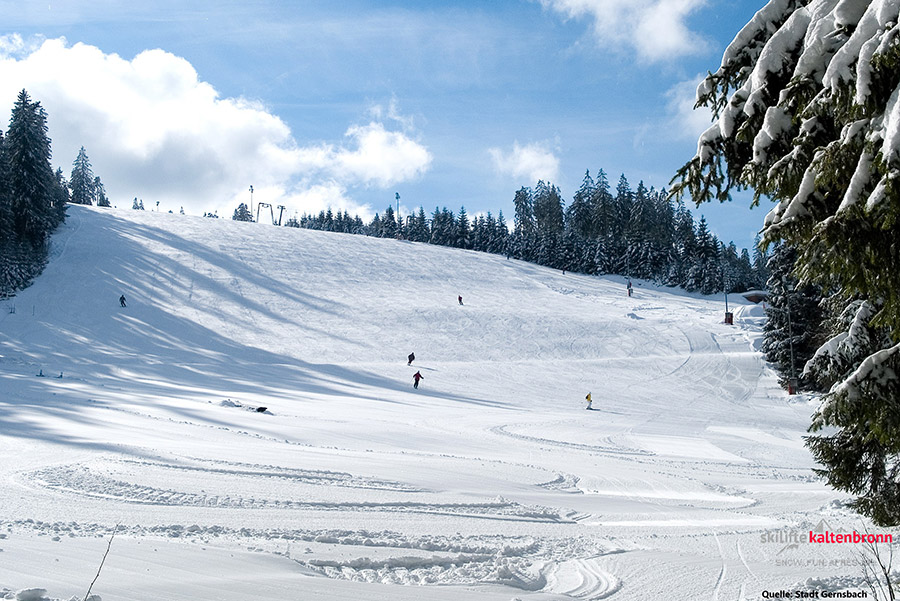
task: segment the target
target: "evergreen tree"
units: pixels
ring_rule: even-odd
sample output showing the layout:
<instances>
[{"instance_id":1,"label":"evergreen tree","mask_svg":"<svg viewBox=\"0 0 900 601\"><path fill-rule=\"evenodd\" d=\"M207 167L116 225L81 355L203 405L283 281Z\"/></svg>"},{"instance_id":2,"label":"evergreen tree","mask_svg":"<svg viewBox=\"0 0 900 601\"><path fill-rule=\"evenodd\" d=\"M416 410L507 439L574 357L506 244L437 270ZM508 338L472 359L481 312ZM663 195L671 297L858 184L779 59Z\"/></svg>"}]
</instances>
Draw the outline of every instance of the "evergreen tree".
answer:
<instances>
[{"instance_id":1,"label":"evergreen tree","mask_svg":"<svg viewBox=\"0 0 900 601\"><path fill-rule=\"evenodd\" d=\"M468 217L464 206L462 206L458 214L456 222L455 241L454 246L461 248L467 249L471 248L471 236L472 234Z\"/></svg>"},{"instance_id":2,"label":"evergreen tree","mask_svg":"<svg viewBox=\"0 0 900 601\"><path fill-rule=\"evenodd\" d=\"M65 219L65 212L67 204L70 202L69 187L61 168L57 168L55 175L55 183L53 197L53 211L55 215L55 219L57 223L62 223Z\"/></svg>"},{"instance_id":3,"label":"evergreen tree","mask_svg":"<svg viewBox=\"0 0 900 601\"><path fill-rule=\"evenodd\" d=\"M564 225L564 215L562 199L558 188L550 183L541 181L536 184L533 197L533 212L537 231L542 235L561 235Z\"/></svg>"},{"instance_id":4,"label":"evergreen tree","mask_svg":"<svg viewBox=\"0 0 900 601\"><path fill-rule=\"evenodd\" d=\"M419 242L427 242L430 236L430 233L428 229L428 223L424 208L420 206L418 211L411 220L407 235L409 240Z\"/></svg>"},{"instance_id":5,"label":"evergreen tree","mask_svg":"<svg viewBox=\"0 0 900 601\"><path fill-rule=\"evenodd\" d=\"M617 185L616 194L611 203L609 210L610 221L606 239L607 260L610 272L627 275L629 271L627 260L628 247L626 237L627 226L630 221L633 195L629 184L624 174L622 174Z\"/></svg>"},{"instance_id":6,"label":"evergreen tree","mask_svg":"<svg viewBox=\"0 0 900 601\"><path fill-rule=\"evenodd\" d=\"M754 252L752 266L753 279L755 288L763 288L770 276L768 269L768 263L769 257L768 246L762 245L759 234L757 234L754 244Z\"/></svg>"},{"instance_id":7,"label":"evergreen tree","mask_svg":"<svg viewBox=\"0 0 900 601\"><path fill-rule=\"evenodd\" d=\"M515 229L515 233L524 237L530 237L535 233L536 229L534 215L532 194L530 189L526 187L521 187L515 194L514 199L515 219L514 223Z\"/></svg>"},{"instance_id":8,"label":"evergreen tree","mask_svg":"<svg viewBox=\"0 0 900 601\"><path fill-rule=\"evenodd\" d=\"M648 191L641 180L633 196L624 230L626 275L650 280L653 276L653 257L652 232L653 209L650 200Z\"/></svg>"},{"instance_id":9,"label":"evergreen tree","mask_svg":"<svg viewBox=\"0 0 900 601\"><path fill-rule=\"evenodd\" d=\"M471 249L477 251L484 252L487 246L488 236L486 221L486 216L479 215L472 221L471 238Z\"/></svg>"},{"instance_id":10,"label":"evergreen tree","mask_svg":"<svg viewBox=\"0 0 900 601\"><path fill-rule=\"evenodd\" d=\"M50 163L51 154L49 138L47 134L46 113L40 103L32 101L26 91L22 89L14 105L10 125L5 138L5 160L7 164L7 188L9 195L14 236L35 248L42 247L49 235L65 216L60 207L54 207L54 201L58 198L56 177Z\"/></svg>"},{"instance_id":11,"label":"evergreen tree","mask_svg":"<svg viewBox=\"0 0 900 601\"><path fill-rule=\"evenodd\" d=\"M721 265L721 257L720 244L716 237L709 231L706 219L702 215L697 230L697 254L696 258L703 272L700 290L702 294L710 295L723 290L724 286Z\"/></svg>"},{"instance_id":12,"label":"evergreen tree","mask_svg":"<svg viewBox=\"0 0 900 601\"><path fill-rule=\"evenodd\" d=\"M432 220L431 244L450 246L454 245L456 240L456 222L453 214L445 207L440 210L436 207Z\"/></svg>"},{"instance_id":13,"label":"evergreen tree","mask_svg":"<svg viewBox=\"0 0 900 601\"><path fill-rule=\"evenodd\" d=\"M71 202L75 204L92 205L96 192L94 187L95 179L85 148L82 145L74 162L69 182L69 186L71 191Z\"/></svg>"},{"instance_id":14,"label":"evergreen tree","mask_svg":"<svg viewBox=\"0 0 900 601\"><path fill-rule=\"evenodd\" d=\"M585 239L591 237L595 234L595 225L594 221L595 209L593 202L595 198L595 183L587 169L581 185L575 193L571 204L566 210L566 226Z\"/></svg>"},{"instance_id":15,"label":"evergreen tree","mask_svg":"<svg viewBox=\"0 0 900 601\"><path fill-rule=\"evenodd\" d=\"M109 200L106 195L104 186L101 181L99 176L94 178L94 182L93 186L95 195L96 203L98 207L110 207L111 205Z\"/></svg>"},{"instance_id":16,"label":"evergreen tree","mask_svg":"<svg viewBox=\"0 0 900 601\"><path fill-rule=\"evenodd\" d=\"M501 253L507 252L509 236L510 236L504 215L501 209L498 214L496 225L494 232L493 243L494 252Z\"/></svg>"},{"instance_id":17,"label":"evergreen tree","mask_svg":"<svg viewBox=\"0 0 900 601\"><path fill-rule=\"evenodd\" d=\"M720 266L719 270L722 275L722 287L725 293L732 293L737 290L739 283L739 276L738 272L739 256L735 245L733 242L726 246L720 242L719 246Z\"/></svg>"},{"instance_id":18,"label":"evergreen tree","mask_svg":"<svg viewBox=\"0 0 900 601\"><path fill-rule=\"evenodd\" d=\"M689 291L698 291L703 294L711 294L722 289L722 280L719 259L718 242L709 231L705 218L701 217L693 237L692 253L686 257L688 265L687 269L685 287Z\"/></svg>"},{"instance_id":19,"label":"evergreen tree","mask_svg":"<svg viewBox=\"0 0 900 601\"><path fill-rule=\"evenodd\" d=\"M755 282L752 265L749 252L745 247L741 251L737 268L737 278L736 291L743 292L758 288Z\"/></svg>"},{"instance_id":20,"label":"evergreen tree","mask_svg":"<svg viewBox=\"0 0 900 601\"><path fill-rule=\"evenodd\" d=\"M398 233L398 229L394 209L389 205L386 209L382 218L381 219L381 231L374 235L381 237L390 238L395 238Z\"/></svg>"},{"instance_id":21,"label":"evergreen tree","mask_svg":"<svg viewBox=\"0 0 900 601\"><path fill-rule=\"evenodd\" d=\"M617 221L615 213L615 202L610 190L609 182L604 171L600 169L595 180L591 203L593 210L593 235L601 240L605 240L613 235L613 224Z\"/></svg>"},{"instance_id":22,"label":"evergreen tree","mask_svg":"<svg viewBox=\"0 0 900 601\"><path fill-rule=\"evenodd\" d=\"M253 220L251 213L246 203L241 202L235 210L233 215L232 220L239 221L248 222L252 222ZM143 209L142 201L140 207L142 211Z\"/></svg>"}]
</instances>

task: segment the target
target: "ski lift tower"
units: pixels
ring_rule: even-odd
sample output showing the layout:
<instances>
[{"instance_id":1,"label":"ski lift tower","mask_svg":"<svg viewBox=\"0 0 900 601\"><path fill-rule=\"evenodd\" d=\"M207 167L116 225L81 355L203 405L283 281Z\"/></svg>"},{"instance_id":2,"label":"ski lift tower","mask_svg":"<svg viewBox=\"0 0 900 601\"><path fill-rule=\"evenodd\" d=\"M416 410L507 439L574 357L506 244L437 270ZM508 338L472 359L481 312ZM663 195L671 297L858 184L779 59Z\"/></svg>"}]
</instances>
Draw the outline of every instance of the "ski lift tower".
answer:
<instances>
[{"instance_id":1,"label":"ski lift tower","mask_svg":"<svg viewBox=\"0 0 900 601\"><path fill-rule=\"evenodd\" d=\"M400 196L398 192L395 192L395 198L397 205L396 219L397 223L397 238L402 239L401 231L402 229L402 224L400 212Z\"/></svg>"},{"instance_id":2,"label":"ski lift tower","mask_svg":"<svg viewBox=\"0 0 900 601\"><path fill-rule=\"evenodd\" d=\"M278 227L282 225L282 219L283 213L286 208L284 205L277 205L277 208L279 208L279 215L277 223Z\"/></svg>"},{"instance_id":3,"label":"ski lift tower","mask_svg":"<svg viewBox=\"0 0 900 601\"><path fill-rule=\"evenodd\" d=\"M250 210L251 218L253 214L253 194L254 190L253 185L250 185L249 189L250 195L250 199L251 203Z\"/></svg>"},{"instance_id":4,"label":"ski lift tower","mask_svg":"<svg viewBox=\"0 0 900 601\"><path fill-rule=\"evenodd\" d=\"M274 213L271 203L261 202L257 204L257 217L256 221L259 222L259 212L262 207L269 207L270 211L271 220L274 226L275 224Z\"/></svg>"}]
</instances>

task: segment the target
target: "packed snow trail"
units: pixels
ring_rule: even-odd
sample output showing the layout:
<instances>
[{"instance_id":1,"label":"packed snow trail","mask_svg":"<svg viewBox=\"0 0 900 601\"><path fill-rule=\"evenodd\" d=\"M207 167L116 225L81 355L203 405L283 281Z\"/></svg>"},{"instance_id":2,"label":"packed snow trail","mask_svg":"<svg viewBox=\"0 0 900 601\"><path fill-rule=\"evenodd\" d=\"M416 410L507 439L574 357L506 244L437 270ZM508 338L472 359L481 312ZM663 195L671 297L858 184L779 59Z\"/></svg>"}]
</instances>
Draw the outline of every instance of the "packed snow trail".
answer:
<instances>
[{"instance_id":1,"label":"packed snow trail","mask_svg":"<svg viewBox=\"0 0 900 601\"><path fill-rule=\"evenodd\" d=\"M852 586L856 568L802 563L846 556L846 550L775 545L763 540L771 530L857 523L832 492L811 476L812 461L801 442L812 408L785 396L757 351L762 312L756 306L738 305L734 327L722 324L722 301L635 281L634 296L627 297L623 278L567 274L497 256L414 243L159 213L74 206L53 243L52 260L33 286L0 305L0 592L39 587L52 599L82 595L114 528L120 525L106 566L93 591L105 599L421 599L424 585L429 599L735 599L817 578ZM586 393L592 392L594 412L583 410ZM417 391L411 385L416 370L425 376Z\"/></svg>"}]
</instances>

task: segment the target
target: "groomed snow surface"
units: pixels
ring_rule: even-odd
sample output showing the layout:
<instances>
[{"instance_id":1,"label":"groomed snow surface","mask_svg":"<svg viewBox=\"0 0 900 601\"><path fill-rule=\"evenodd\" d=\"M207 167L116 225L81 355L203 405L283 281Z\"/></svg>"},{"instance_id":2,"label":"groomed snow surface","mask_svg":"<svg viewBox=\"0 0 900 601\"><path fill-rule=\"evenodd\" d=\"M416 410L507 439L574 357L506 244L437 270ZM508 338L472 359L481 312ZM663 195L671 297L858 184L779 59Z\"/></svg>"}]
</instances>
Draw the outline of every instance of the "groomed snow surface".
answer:
<instances>
[{"instance_id":1,"label":"groomed snow surface","mask_svg":"<svg viewBox=\"0 0 900 601\"><path fill-rule=\"evenodd\" d=\"M71 206L68 221L54 237L50 265L33 285L0 307L0 598L61 599L84 596L111 539L110 552L91 593L107 600L332 600L758 599L762 590L862 587L857 548L765 541L766 533L802 533L825 524L833 531L864 526L811 471L813 463L802 441L813 407L785 395L758 350L763 311L733 294L734 327L723 324L724 301L638 283L629 299L622 278L572 275L497 256L414 243L168 214ZM584 410L586 393L592 392L594 411ZM411 385L417 369L424 377L417 391Z\"/></svg>"}]
</instances>

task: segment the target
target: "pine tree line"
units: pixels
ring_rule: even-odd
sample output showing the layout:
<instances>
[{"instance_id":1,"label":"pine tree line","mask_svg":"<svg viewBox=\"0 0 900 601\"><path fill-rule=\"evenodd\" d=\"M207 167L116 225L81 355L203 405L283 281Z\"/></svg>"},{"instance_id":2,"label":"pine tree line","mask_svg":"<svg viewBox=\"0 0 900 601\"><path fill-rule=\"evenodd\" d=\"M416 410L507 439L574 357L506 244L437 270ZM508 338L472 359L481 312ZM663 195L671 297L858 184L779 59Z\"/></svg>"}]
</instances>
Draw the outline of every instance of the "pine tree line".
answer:
<instances>
[{"instance_id":1,"label":"pine tree line","mask_svg":"<svg viewBox=\"0 0 900 601\"><path fill-rule=\"evenodd\" d=\"M39 102L32 100L26 91L21 90L13 107L9 127L5 135L0 131L0 296L8 296L25 286L40 272L46 262L50 234L65 220L65 208L69 198L67 186L61 168L54 172L51 165L51 148L47 125L47 114Z\"/></svg>"},{"instance_id":2,"label":"pine tree line","mask_svg":"<svg viewBox=\"0 0 900 601\"><path fill-rule=\"evenodd\" d=\"M408 240L499 254L566 271L600 275L613 274L645 279L706 294L724 291L737 292L762 287L768 277L766 253L756 250L753 259L747 249L738 250L733 243L725 245L710 232L705 217L697 222L683 203L671 201L665 191L648 190L641 181L633 191L625 176L621 175L614 195L602 169L595 179L587 172L571 203L566 208L558 187L540 180L534 188L523 187L514 194L515 219L511 232L501 210L495 218L491 212L470 218L464 206L455 214L446 208L438 208L428 217L423 208L399 220L392 205L366 224L358 216L352 217L346 212L328 210L288 220L286 226ZM246 220L249 212L239 207L233 219Z\"/></svg>"}]
</instances>

